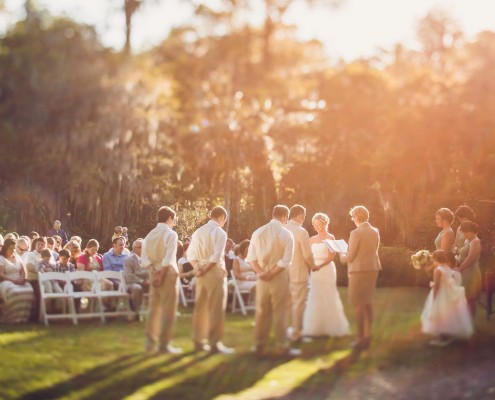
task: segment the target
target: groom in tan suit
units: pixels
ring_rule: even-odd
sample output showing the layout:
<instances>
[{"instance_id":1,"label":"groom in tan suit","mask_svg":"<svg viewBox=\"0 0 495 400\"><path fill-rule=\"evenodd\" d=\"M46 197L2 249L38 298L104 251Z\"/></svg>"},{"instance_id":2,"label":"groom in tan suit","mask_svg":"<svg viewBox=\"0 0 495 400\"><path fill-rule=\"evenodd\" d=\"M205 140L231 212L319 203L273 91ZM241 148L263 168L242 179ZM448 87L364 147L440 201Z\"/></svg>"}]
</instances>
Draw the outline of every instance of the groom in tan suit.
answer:
<instances>
[{"instance_id":1,"label":"groom in tan suit","mask_svg":"<svg viewBox=\"0 0 495 400\"><path fill-rule=\"evenodd\" d=\"M289 208L282 205L276 205L273 210L271 221L254 232L252 236L246 261L250 263L258 277L256 288L255 343L255 350L258 355L264 355L269 339L269 334L273 322L275 337L275 349L277 355L288 355L295 356L302 352L298 349L287 348L286 339L287 322L286 324L287 303L289 294L289 285L288 268L292 262L294 242L293 235L285 228L289 218Z\"/></svg>"},{"instance_id":2,"label":"groom in tan suit","mask_svg":"<svg viewBox=\"0 0 495 400\"><path fill-rule=\"evenodd\" d=\"M290 300L290 306L291 324L292 330L290 338L291 342L299 342L301 338L303 318L308 292L308 283L310 271L314 266L314 261L310 246L309 234L306 229L302 227L306 216L306 209L300 205L293 205L290 210L288 223L286 227L293 235L294 239L294 254L292 262L289 268Z\"/></svg>"}]
</instances>

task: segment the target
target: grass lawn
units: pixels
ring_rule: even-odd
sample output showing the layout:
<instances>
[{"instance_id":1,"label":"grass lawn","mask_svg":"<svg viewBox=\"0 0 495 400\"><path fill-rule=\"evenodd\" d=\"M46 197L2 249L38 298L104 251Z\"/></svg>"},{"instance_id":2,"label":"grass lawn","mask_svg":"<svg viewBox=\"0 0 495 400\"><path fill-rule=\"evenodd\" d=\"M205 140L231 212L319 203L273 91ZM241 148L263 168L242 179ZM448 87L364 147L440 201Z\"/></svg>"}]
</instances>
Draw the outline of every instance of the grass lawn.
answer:
<instances>
[{"instance_id":1,"label":"grass lawn","mask_svg":"<svg viewBox=\"0 0 495 400\"><path fill-rule=\"evenodd\" d=\"M296 359L258 359L248 351L252 344L253 316L228 315L224 343L237 349L236 354L231 356L192 353L191 330L191 309L181 309L174 345L184 347L185 353L179 356L169 355L145 356L144 351L144 323L115 320L102 325L97 322L85 322L76 327L68 323L56 323L47 328L39 325L0 326L0 399L47 399L59 398L74 399L266 399L270 398L303 399L415 399L420 398L445 399L458 398L495 399L495 316L488 323L483 312L479 312L476 321L477 334L469 343L455 343L445 348L430 348L428 338L420 333L419 317L428 290L419 288L378 289L375 306L374 340L372 350L367 354L352 353L349 348L352 337L337 339L319 339L303 344L303 356ZM355 328L352 310L346 309L351 325ZM346 294L343 288L341 292L345 305Z\"/></svg>"}]
</instances>

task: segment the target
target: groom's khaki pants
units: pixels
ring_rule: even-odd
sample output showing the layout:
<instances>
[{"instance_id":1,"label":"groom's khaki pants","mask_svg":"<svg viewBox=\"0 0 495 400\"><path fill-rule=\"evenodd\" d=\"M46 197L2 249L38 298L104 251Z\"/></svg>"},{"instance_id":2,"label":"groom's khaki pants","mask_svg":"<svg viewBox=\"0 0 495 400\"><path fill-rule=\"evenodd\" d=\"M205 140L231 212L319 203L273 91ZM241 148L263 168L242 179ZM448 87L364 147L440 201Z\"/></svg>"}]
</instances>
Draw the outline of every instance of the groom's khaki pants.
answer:
<instances>
[{"instance_id":1,"label":"groom's khaki pants","mask_svg":"<svg viewBox=\"0 0 495 400\"><path fill-rule=\"evenodd\" d=\"M269 281L265 281L258 279L256 287L256 296L255 335L255 343L257 347L264 347L268 344L269 334L273 320L275 335L275 345L278 350L284 350L287 346L286 336L287 324L287 305L289 293L289 282L288 271L284 270L276 275Z\"/></svg>"},{"instance_id":2,"label":"groom's khaki pants","mask_svg":"<svg viewBox=\"0 0 495 400\"><path fill-rule=\"evenodd\" d=\"M162 283L158 288L150 285L149 308L149 317L147 325L147 333L148 341L147 346L149 350L154 350L157 345L162 350L168 345L174 332L178 302L178 273L172 267L168 267L168 270Z\"/></svg>"},{"instance_id":3,"label":"groom's khaki pants","mask_svg":"<svg viewBox=\"0 0 495 400\"><path fill-rule=\"evenodd\" d=\"M308 291L308 282L307 281L303 282L290 282L290 300L291 324L293 331L291 340L297 340L301 338L301 336L303 325L303 318L307 299Z\"/></svg>"},{"instance_id":4,"label":"groom's khaki pants","mask_svg":"<svg viewBox=\"0 0 495 400\"><path fill-rule=\"evenodd\" d=\"M209 344L213 346L222 341L224 330L225 311L227 296L227 281L225 275L225 270L217 265L208 271L205 275L196 278L195 295L195 305L192 318L193 340L196 343L202 343L204 339L208 339Z\"/></svg>"}]
</instances>

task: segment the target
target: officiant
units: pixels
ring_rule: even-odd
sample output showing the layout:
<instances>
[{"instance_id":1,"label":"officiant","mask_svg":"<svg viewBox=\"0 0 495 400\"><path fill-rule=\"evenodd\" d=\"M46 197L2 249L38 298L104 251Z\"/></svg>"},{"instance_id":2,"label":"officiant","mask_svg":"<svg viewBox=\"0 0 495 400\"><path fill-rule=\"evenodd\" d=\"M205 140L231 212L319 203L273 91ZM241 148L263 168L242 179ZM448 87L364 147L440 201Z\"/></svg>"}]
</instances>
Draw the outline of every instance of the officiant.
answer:
<instances>
[{"instance_id":1,"label":"officiant","mask_svg":"<svg viewBox=\"0 0 495 400\"><path fill-rule=\"evenodd\" d=\"M371 332L373 313L373 309L372 304L378 276L378 272L381 268L378 252L380 240L379 230L369 224L369 211L363 206L356 206L351 209L349 213L356 227L350 234L348 252L342 255L341 260L348 263L348 275L349 279L348 288L349 303L354 307L356 315L357 331L358 336L354 346L359 349L365 349L369 347L371 342Z\"/></svg>"}]
</instances>

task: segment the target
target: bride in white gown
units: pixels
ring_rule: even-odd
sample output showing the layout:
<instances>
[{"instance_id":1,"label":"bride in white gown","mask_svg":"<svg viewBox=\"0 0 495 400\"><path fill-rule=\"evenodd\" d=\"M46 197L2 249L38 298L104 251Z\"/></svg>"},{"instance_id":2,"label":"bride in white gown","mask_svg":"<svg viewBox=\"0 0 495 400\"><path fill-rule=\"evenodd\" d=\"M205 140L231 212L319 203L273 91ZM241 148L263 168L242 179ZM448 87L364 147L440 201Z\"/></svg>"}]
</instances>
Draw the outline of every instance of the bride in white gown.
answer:
<instances>
[{"instance_id":1,"label":"bride in white gown","mask_svg":"<svg viewBox=\"0 0 495 400\"><path fill-rule=\"evenodd\" d=\"M314 258L316 269L311 272L309 295L305 310L303 321L303 336L344 336L350 334L349 323L345 315L342 302L336 284L336 269L333 260L336 254L330 252L328 248L323 242L324 239L334 240L334 236L330 234L327 230L330 219L325 213L317 213L312 217L312 222L317 234L310 239L311 248Z\"/></svg>"}]
</instances>

